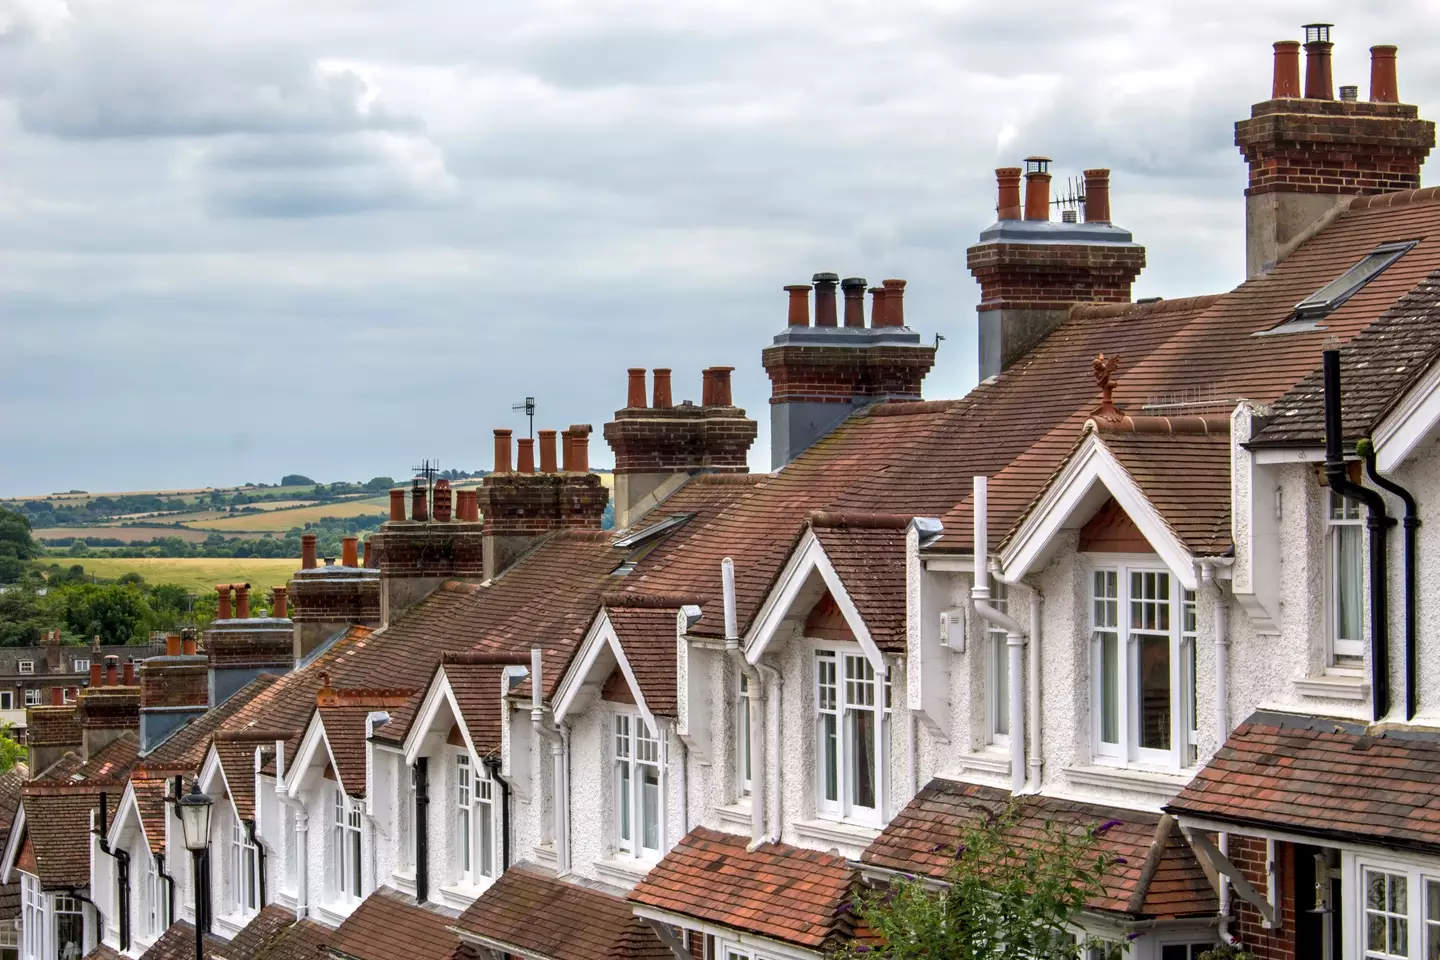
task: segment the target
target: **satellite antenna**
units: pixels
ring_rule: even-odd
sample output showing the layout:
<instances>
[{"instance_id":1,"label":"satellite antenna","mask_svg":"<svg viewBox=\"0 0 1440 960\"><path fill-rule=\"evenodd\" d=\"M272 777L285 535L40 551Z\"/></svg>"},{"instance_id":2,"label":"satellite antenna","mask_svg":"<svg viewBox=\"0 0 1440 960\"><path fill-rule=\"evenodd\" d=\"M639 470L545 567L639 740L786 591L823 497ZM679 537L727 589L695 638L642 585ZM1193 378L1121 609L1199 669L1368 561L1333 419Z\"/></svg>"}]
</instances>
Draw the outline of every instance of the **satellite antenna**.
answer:
<instances>
[{"instance_id":1,"label":"satellite antenna","mask_svg":"<svg viewBox=\"0 0 1440 960\"><path fill-rule=\"evenodd\" d=\"M1083 178L1067 177L1060 191L1050 204L1060 210L1062 222L1077 222L1085 201L1085 187Z\"/></svg>"},{"instance_id":2,"label":"satellite antenna","mask_svg":"<svg viewBox=\"0 0 1440 960\"><path fill-rule=\"evenodd\" d=\"M529 438L534 439L534 419L536 407L536 402L534 397L526 397L523 403L512 405L512 410L518 412L522 410L529 419Z\"/></svg>"}]
</instances>

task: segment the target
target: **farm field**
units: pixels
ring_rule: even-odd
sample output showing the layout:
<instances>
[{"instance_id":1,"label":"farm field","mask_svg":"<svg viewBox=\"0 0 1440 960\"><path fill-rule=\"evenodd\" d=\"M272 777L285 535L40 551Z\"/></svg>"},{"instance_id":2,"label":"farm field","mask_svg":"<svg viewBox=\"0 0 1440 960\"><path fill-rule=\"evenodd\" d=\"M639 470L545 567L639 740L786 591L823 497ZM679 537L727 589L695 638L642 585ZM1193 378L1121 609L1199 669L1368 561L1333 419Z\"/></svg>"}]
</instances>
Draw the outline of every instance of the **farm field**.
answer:
<instances>
[{"instance_id":1,"label":"farm field","mask_svg":"<svg viewBox=\"0 0 1440 960\"><path fill-rule=\"evenodd\" d=\"M82 565L87 573L105 579L115 579L129 572L139 573L149 584L177 584L197 594L211 592L217 583L234 582L249 582L256 591L284 584L300 566L300 559L209 558L81 558L72 562ZM66 565L66 558L56 558L56 562Z\"/></svg>"},{"instance_id":2,"label":"farm field","mask_svg":"<svg viewBox=\"0 0 1440 960\"><path fill-rule=\"evenodd\" d=\"M220 519L191 521L186 525L199 529L219 531L229 536L237 532L281 532L326 518L346 518L385 514L388 509L388 496L317 504L292 509L270 510L260 513L229 516Z\"/></svg>"},{"instance_id":3,"label":"farm field","mask_svg":"<svg viewBox=\"0 0 1440 960\"><path fill-rule=\"evenodd\" d=\"M178 537L189 542L201 543L210 535L204 531L165 526L96 526L38 528L31 532L34 537L41 540L73 537L97 539L118 539L123 541L147 543L154 538Z\"/></svg>"}]
</instances>

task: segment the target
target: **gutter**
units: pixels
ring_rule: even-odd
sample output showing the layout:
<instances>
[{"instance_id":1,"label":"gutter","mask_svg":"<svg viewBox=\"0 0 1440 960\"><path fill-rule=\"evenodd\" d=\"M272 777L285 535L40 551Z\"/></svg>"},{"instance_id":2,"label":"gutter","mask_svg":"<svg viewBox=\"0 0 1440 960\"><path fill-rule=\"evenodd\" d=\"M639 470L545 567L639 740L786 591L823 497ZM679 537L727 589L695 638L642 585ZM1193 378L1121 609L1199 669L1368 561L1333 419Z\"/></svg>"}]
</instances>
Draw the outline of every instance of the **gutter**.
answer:
<instances>
[{"instance_id":1,"label":"gutter","mask_svg":"<svg viewBox=\"0 0 1440 960\"><path fill-rule=\"evenodd\" d=\"M167 928L172 921L173 923L175 903L175 879L165 872L165 854L156 851L153 855L156 863L157 876L167 882L168 896L168 910L165 916Z\"/></svg>"},{"instance_id":2,"label":"gutter","mask_svg":"<svg viewBox=\"0 0 1440 960\"><path fill-rule=\"evenodd\" d=\"M1395 521L1387 515L1384 499L1379 493L1349 480L1342 452L1341 382L1338 350L1324 350L1323 355L1327 481L1331 489L1345 500L1367 507L1366 526L1369 537L1369 553L1372 719L1378 722L1388 713L1390 705L1388 631L1388 572L1386 531Z\"/></svg>"},{"instance_id":3,"label":"gutter","mask_svg":"<svg viewBox=\"0 0 1440 960\"><path fill-rule=\"evenodd\" d=\"M557 724L554 729L544 723L542 695L542 651L540 647L532 647L530 673L532 689L531 719L533 728L538 737L549 742L551 747L554 834L553 838L556 855L556 876L563 876L570 871L568 766L566 762L568 747L568 736L565 728Z\"/></svg>"},{"instance_id":4,"label":"gutter","mask_svg":"<svg viewBox=\"0 0 1440 960\"><path fill-rule=\"evenodd\" d=\"M415 841L415 885L417 903L424 904L428 899L428 817L429 793L428 757L420 756L415 761L415 812L414 819Z\"/></svg>"},{"instance_id":5,"label":"gutter","mask_svg":"<svg viewBox=\"0 0 1440 960\"><path fill-rule=\"evenodd\" d=\"M1374 443L1366 438L1357 444L1357 450L1365 460L1367 474L1375 485L1399 497L1404 504L1405 512L1403 519L1404 541L1403 573L1405 594L1404 611L1405 645L1404 654L1405 676L1405 718L1410 721L1417 715L1419 707L1418 676L1419 672L1418 657L1417 620L1418 588L1417 584L1418 532L1421 522L1415 497L1407 490L1394 481L1380 475L1377 470Z\"/></svg>"},{"instance_id":6,"label":"gutter","mask_svg":"<svg viewBox=\"0 0 1440 960\"><path fill-rule=\"evenodd\" d=\"M1023 654L1028 635L1027 630L1019 622L990 604L988 557L988 478L976 475L973 479L973 500L975 576L971 602L981 620L1005 631L1007 638L1009 685L1009 726L1011 781L1012 796L1024 792L1026 780L1025 747L1025 708L1021 678L1024 667Z\"/></svg>"},{"instance_id":7,"label":"gutter","mask_svg":"<svg viewBox=\"0 0 1440 960\"><path fill-rule=\"evenodd\" d=\"M766 841L766 781L764 764L766 721L764 709L765 692L763 676L758 668L748 662L740 648L739 639L734 567L733 559L727 557L722 560L722 575L724 610L725 652L746 678L751 780L751 840L747 847L751 852Z\"/></svg>"},{"instance_id":8,"label":"gutter","mask_svg":"<svg viewBox=\"0 0 1440 960\"><path fill-rule=\"evenodd\" d=\"M267 855L264 845L256 835L256 818L241 821L246 824L249 841L256 848L257 854L258 890L258 910L263 910L267 903L266 888L266 873Z\"/></svg>"}]
</instances>

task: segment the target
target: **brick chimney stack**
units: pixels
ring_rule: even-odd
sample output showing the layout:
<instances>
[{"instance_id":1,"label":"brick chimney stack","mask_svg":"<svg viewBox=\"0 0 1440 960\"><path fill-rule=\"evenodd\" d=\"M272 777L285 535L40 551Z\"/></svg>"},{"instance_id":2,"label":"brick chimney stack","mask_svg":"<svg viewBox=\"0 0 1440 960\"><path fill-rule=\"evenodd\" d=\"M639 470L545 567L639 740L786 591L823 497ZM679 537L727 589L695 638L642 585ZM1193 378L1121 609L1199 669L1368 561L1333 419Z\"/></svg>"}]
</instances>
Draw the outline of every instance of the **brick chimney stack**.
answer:
<instances>
[{"instance_id":1,"label":"brick chimney stack","mask_svg":"<svg viewBox=\"0 0 1440 960\"><path fill-rule=\"evenodd\" d=\"M1049 158L1034 156L1025 159L1026 197L1024 220L1015 218L1020 168L1009 167L996 169L999 220L981 232L979 242L967 250L967 265L981 286L979 313L979 370L982 380L999 374L1035 346L1068 316L1071 306L1083 302L1130 302L1132 283L1145 264L1145 248L1133 242L1132 234L1112 223L1110 204L1110 170L1099 168L1085 170L1084 223L1049 220Z\"/></svg>"},{"instance_id":2,"label":"brick chimney stack","mask_svg":"<svg viewBox=\"0 0 1440 960\"><path fill-rule=\"evenodd\" d=\"M903 301L905 281L893 279L869 290L873 296L871 326L863 326L864 279L849 277L841 285L846 298L844 326L837 326L834 317L835 273L819 273L813 279L817 297L816 325L810 327L808 285L785 286L789 297L786 327L761 354L763 363L772 383L771 410L771 467L775 470L791 461L853 413L881 400L919 400L921 383L934 361L934 347L922 344L919 335L904 325Z\"/></svg>"},{"instance_id":3,"label":"brick chimney stack","mask_svg":"<svg viewBox=\"0 0 1440 960\"><path fill-rule=\"evenodd\" d=\"M73 710L82 730L82 754L87 760L106 745L130 730L138 730L140 726L141 690L135 683L133 664L128 662L124 666L123 675L119 656L109 655L104 658L103 681L100 685L93 684L81 692Z\"/></svg>"},{"instance_id":4,"label":"brick chimney stack","mask_svg":"<svg viewBox=\"0 0 1440 960\"><path fill-rule=\"evenodd\" d=\"M1420 168L1435 143L1434 123L1420 119L1417 106L1399 103L1394 45L1372 46L1370 100L1334 100L1330 24L1311 24L1304 26L1306 61L1303 95L1299 91L1299 44L1294 41L1276 42L1271 98L1253 105L1250 116L1235 124L1235 142L1249 166L1249 184L1246 193L1246 277L1264 274L1294 239L1348 198L1420 187Z\"/></svg>"},{"instance_id":5,"label":"brick chimney stack","mask_svg":"<svg viewBox=\"0 0 1440 960\"><path fill-rule=\"evenodd\" d=\"M757 434L759 426L732 403L731 367L715 366L702 371L701 405L689 401L673 404L670 368L655 369L655 405L644 410L629 406L616 411L615 418L604 426L604 437L615 452L615 516L617 528L628 528L647 512L670 495L690 477L702 473L747 473L747 453ZM645 369L630 370L632 389L637 371L643 395ZM835 292L831 287L831 308L833 314Z\"/></svg>"}]
</instances>

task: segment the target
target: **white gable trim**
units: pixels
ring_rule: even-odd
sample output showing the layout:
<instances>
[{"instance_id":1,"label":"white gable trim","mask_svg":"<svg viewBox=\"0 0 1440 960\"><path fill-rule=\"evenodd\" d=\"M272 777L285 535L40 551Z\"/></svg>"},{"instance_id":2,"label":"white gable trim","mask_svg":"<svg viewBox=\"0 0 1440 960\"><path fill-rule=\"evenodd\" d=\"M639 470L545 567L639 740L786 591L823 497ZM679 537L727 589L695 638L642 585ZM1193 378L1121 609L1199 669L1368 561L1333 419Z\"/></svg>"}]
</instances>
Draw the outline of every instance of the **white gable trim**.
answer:
<instances>
[{"instance_id":1,"label":"white gable trim","mask_svg":"<svg viewBox=\"0 0 1440 960\"><path fill-rule=\"evenodd\" d=\"M287 772L286 794L293 799L298 799L300 794L300 785L313 764L317 762L322 745L326 757L335 773L336 781L346 793L338 766L329 747L319 709L317 707L309 722L294 762Z\"/></svg>"},{"instance_id":2,"label":"white gable trim","mask_svg":"<svg viewBox=\"0 0 1440 960\"><path fill-rule=\"evenodd\" d=\"M807 530L778 577L775 587L765 599L743 642L747 661L753 664L760 660L813 572L818 572L870 663L877 673L884 674L885 662L864 621L830 562L813 530Z\"/></svg>"},{"instance_id":3,"label":"white gable trim","mask_svg":"<svg viewBox=\"0 0 1440 960\"><path fill-rule=\"evenodd\" d=\"M123 824L127 817L133 817L143 844L149 850L149 843L143 820L139 813L137 800L132 781L128 780L120 801L115 810L113 819L108 827L106 842L113 847L119 844Z\"/></svg>"},{"instance_id":4,"label":"white gable trim","mask_svg":"<svg viewBox=\"0 0 1440 960\"><path fill-rule=\"evenodd\" d=\"M230 787L227 776L217 750L212 742L207 750L206 758L200 773L200 782L202 791L208 794L212 792L217 776L233 815L238 823L242 820L234 801L233 792ZM214 822L212 817L212 828Z\"/></svg>"},{"instance_id":5,"label":"white gable trim","mask_svg":"<svg viewBox=\"0 0 1440 960\"><path fill-rule=\"evenodd\" d=\"M1382 473L1391 473L1410 457L1423 441L1440 423L1440 362L1431 366L1422 377L1401 399L1392 411L1380 421L1373 433L1377 468Z\"/></svg>"},{"instance_id":6,"label":"white gable trim","mask_svg":"<svg viewBox=\"0 0 1440 960\"><path fill-rule=\"evenodd\" d=\"M1132 520L1161 559L1187 590L1198 589L1194 558L1174 534L1125 469L1114 457L1097 434L1092 433L1073 454L1060 474L999 555L1005 581L1016 581L1042 566L1059 535L1096 485L1102 485Z\"/></svg>"},{"instance_id":7,"label":"white gable trim","mask_svg":"<svg viewBox=\"0 0 1440 960\"><path fill-rule=\"evenodd\" d=\"M0 862L0 882L8 884L16 881L15 870L15 862L22 847L20 838L26 834L25 806L22 797L16 812L3 854L3 862Z\"/></svg>"},{"instance_id":8,"label":"white gable trim","mask_svg":"<svg viewBox=\"0 0 1440 960\"><path fill-rule=\"evenodd\" d=\"M569 669L561 679L553 704L554 719L558 723L563 722L565 717L576 704L579 695L595 667L601 652L610 649L636 701L636 705L651 735L660 737L658 724L645 701L643 693L623 650L606 610L602 609L597 615Z\"/></svg>"},{"instance_id":9,"label":"white gable trim","mask_svg":"<svg viewBox=\"0 0 1440 960\"><path fill-rule=\"evenodd\" d=\"M404 742L404 756L406 765L413 765L421 755L421 749L425 738L436 721L441 705L448 704L473 763L478 766L481 762L443 666L438 671L414 720Z\"/></svg>"}]
</instances>

